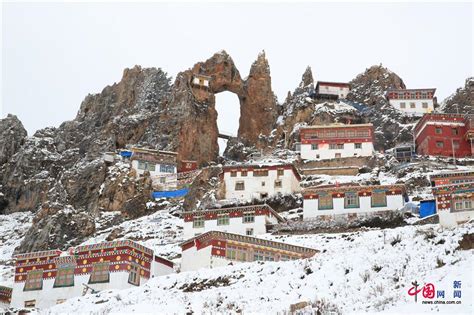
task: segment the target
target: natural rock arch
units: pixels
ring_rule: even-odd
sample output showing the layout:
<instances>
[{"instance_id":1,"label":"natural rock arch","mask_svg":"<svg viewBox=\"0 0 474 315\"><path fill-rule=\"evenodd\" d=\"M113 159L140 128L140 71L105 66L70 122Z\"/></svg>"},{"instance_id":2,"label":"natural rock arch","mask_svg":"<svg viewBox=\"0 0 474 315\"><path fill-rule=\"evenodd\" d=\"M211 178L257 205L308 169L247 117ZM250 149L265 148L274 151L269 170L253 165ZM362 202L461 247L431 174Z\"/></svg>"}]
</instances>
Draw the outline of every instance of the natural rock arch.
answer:
<instances>
[{"instance_id":1,"label":"natural rock arch","mask_svg":"<svg viewBox=\"0 0 474 315\"><path fill-rule=\"evenodd\" d=\"M257 60L252 64L248 78L243 80L231 57L224 51L220 51L204 62L200 62L194 65L192 69L179 73L176 78L167 108L167 116L173 119L170 125L170 134L177 139L171 139L175 145L181 159L190 159L197 160L200 164L216 160L219 152L218 141L217 112L215 108L215 94L225 91L233 92L238 96L240 104L240 116L238 134L238 139L246 145L260 147L265 146L265 139L270 135L278 114L276 98L271 88L271 80L269 66L264 53L259 54ZM192 83L194 78L208 78L210 83L206 86ZM173 127L180 131L176 135L173 131Z\"/></svg>"}]
</instances>

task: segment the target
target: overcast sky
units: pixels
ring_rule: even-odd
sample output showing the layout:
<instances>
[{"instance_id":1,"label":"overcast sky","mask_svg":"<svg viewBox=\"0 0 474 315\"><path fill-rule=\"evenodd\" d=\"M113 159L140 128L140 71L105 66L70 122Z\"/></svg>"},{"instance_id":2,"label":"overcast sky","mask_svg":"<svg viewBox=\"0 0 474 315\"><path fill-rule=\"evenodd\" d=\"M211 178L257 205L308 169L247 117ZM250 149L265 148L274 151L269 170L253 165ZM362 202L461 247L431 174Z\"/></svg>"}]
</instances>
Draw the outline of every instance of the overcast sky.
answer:
<instances>
[{"instance_id":1,"label":"overcast sky","mask_svg":"<svg viewBox=\"0 0 474 315\"><path fill-rule=\"evenodd\" d=\"M75 4L53 3L46 4L8 3L3 5L2 18L2 117L9 113L17 114L31 135L35 130L48 126L58 126L62 121L74 119L81 102L88 93L98 93L106 86L120 80L123 69L137 64L146 67L160 67L173 76L224 48L232 57L242 76L247 77L250 66L263 48L270 62L273 89L282 103L288 91L297 86L307 65L311 66L316 80L349 81L369 66L381 63L400 75L409 88L436 87L438 99L443 99L464 84L464 80L473 73L473 9L471 3L398 3L392 4L350 3L250 4L167 4L161 3ZM226 129L235 130L239 114L236 95L218 96L218 110Z\"/></svg>"}]
</instances>

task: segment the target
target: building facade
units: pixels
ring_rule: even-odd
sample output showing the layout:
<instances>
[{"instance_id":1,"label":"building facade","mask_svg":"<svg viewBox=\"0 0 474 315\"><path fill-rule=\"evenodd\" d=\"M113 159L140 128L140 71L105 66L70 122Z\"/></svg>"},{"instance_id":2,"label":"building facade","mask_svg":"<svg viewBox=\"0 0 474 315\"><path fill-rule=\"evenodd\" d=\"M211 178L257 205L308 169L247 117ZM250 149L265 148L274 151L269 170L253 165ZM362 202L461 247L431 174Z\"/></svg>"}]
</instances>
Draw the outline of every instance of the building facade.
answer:
<instances>
[{"instance_id":1,"label":"building facade","mask_svg":"<svg viewBox=\"0 0 474 315\"><path fill-rule=\"evenodd\" d=\"M257 235L267 233L272 226L285 220L273 209L268 205L264 204L260 205L244 206L224 208L210 209L202 211L186 212L183 214L184 222L184 238L191 238L209 231L219 231L247 235Z\"/></svg>"},{"instance_id":2,"label":"building facade","mask_svg":"<svg viewBox=\"0 0 474 315\"><path fill-rule=\"evenodd\" d=\"M330 82L318 81L316 85L316 94L318 98L335 99L345 99L350 91L350 84L348 83L334 82Z\"/></svg>"},{"instance_id":3,"label":"building facade","mask_svg":"<svg viewBox=\"0 0 474 315\"><path fill-rule=\"evenodd\" d=\"M315 218L322 219L329 219L333 216L338 215L350 215L357 218L357 214L374 213L382 211L397 210L403 208L408 198L404 185L379 185L367 186L345 185L326 185L328 186L311 187L303 189L303 219Z\"/></svg>"},{"instance_id":4,"label":"building facade","mask_svg":"<svg viewBox=\"0 0 474 315\"><path fill-rule=\"evenodd\" d=\"M144 172L149 172L154 189L158 191L164 191L175 190L177 187L177 153L173 152L155 150L139 148L132 148L131 163L132 167L138 176L143 176Z\"/></svg>"},{"instance_id":5,"label":"building facade","mask_svg":"<svg viewBox=\"0 0 474 315\"><path fill-rule=\"evenodd\" d=\"M386 97L389 102L389 104L406 115L415 116L420 116L427 113L431 113L434 109L434 103L435 98L434 96L436 89L432 88L428 88L426 89L391 89L386 92Z\"/></svg>"},{"instance_id":6,"label":"building facade","mask_svg":"<svg viewBox=\"0 0 474 315\"><path fill-rule=\"evenodd\" d=\"M453 172L445 172L430 176L432 190L436 203L436 208L439 218L440 224L444 227L453 227L457 225L468 221L474 218L474 171L457 171Z\"/></svg>"},{"instance_id":7,"label":"building facade","mask_svg":"<svg viewBox=\"0 0 474 315\"><path fill-rule=\"evenodd\" d=\"M421 155L440 156L461 158L464 157L473 156L474 149L473 145L474 133L474 125L470 124L474 116L471 115L453 114L425 114L422 118L416 125L414 129L415 137L416 152Z\"/></svg>"},{"instance_id":8,"label":"building facade","mask_svg":"<svg viewBox=\"0 0 474 315\"><path fill-rule=\"evenodd\" d=\"M4 310L10 307L11 300L12 294L12 288L3 286L0 286L0 311Z\"/></svg>"},{"instance_id":9,"label":"building facade","mask_svg":"<svg viewBox=\"0 0 474 315\"><path fill-rule=\"evenodd\" d=\"M298 259L310 258L316 254L317 250L309 248L271 241L243 235L214 231L210 231L190 239L181 244L182 252L182 258L181 271L186 271L197 270L203 268L213 268L243 262L266 261L284 261Z\"/></svg>"},{"instance_id":10,"label":"building facade","mask_svg":"<svg viewBox=\"0 0 474 315\"><path fill-rule=\"evenodd\" d=\"M67 251L53 250L21 254L14 256L16 261L14 283L11 301L11 306L18 308L46 308L63 302L69 298L80 296L89 290L92 292L111 289L124 289L145 284L151 277L174 273L173 263L165 259L154 255L152 250L130 240L122 240L90 245L78 246Z\"/></svg>"},{"instance_id":11,"label":"building facade","mask_svg":"<svg viewBox=\"0 0 474 315\"><path fill-rule=\"evenodd\" d=\"M293 164L262 164L258 165L248 164L241 164L243 165L224 166L222 176L225 192L224 199L233 199L242 200L263 199L279 194L289 194L301 191L299 183L301 178Z\"/></svg>"},{"instance_id":12,"label":"building facade","mask_svg":"<svg viewBox=\"0 0 474 315\"><path fill-rule=\"evenodd\" d=\"M333 124L327 125L304 127L300 128L300 155L303 160L320 160L360 156L372 156L374 152L374 129L372 124Z\"/></svg>"}]
</instances>

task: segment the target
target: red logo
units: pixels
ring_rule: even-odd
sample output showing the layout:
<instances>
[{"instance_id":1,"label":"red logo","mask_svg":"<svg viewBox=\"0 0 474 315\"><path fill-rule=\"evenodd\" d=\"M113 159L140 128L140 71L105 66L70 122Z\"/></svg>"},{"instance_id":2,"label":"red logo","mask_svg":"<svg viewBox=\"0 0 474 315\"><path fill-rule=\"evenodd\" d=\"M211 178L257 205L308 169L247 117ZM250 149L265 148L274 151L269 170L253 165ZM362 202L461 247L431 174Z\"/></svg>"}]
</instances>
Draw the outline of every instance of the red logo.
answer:
<instances>
[{"instance_id":1,"label":"red logo","mask_svg":"<svg viewBox=\"0 0 474 315\"><path fill-rule=\"evenodd\" d=\"M422 296L425 298L429 299L433 299L435 295L435 287L432 283L428 283L423 286L423 287L418 289L419 284L416 281L412 283L413 287L412 287L408 290L408 294L411 296L415 296L415 302L417 302L417 296L420 291L422 291Z\"/></svg>"}]
</instances>

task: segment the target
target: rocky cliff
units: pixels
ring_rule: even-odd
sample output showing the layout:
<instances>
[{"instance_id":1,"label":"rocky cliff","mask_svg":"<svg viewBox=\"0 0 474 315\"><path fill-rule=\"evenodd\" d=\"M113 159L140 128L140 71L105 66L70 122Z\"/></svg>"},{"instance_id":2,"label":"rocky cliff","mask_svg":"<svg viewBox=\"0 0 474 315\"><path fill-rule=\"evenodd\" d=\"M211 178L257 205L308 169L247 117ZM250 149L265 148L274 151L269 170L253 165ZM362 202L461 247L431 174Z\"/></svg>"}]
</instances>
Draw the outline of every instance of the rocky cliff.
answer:
<instances>
[{"instance_id":1,"label":"rocky cliff","mask_svg":"<svg viewBox=\"0 0 474 315\"><path fill-rule=\"evenodd\" d=\"M0 166L7 162L20 148L24 143L27 133L23 125L19 119L15 115L8 114L6 118L0 120Z\"/></svg>"},{"instance_id":2,"label":"rocky cliff","mask_svg":"<svg viewBox=\"0 0 474 315\"><path fill-rule=\"evenodd\" d=\"M474 114L474 77L466 79L465 86L457 89L455 93L450 96L443 101L441 108L442 111L448 113L463 113Z\"/></svg>"}]
</instances>

